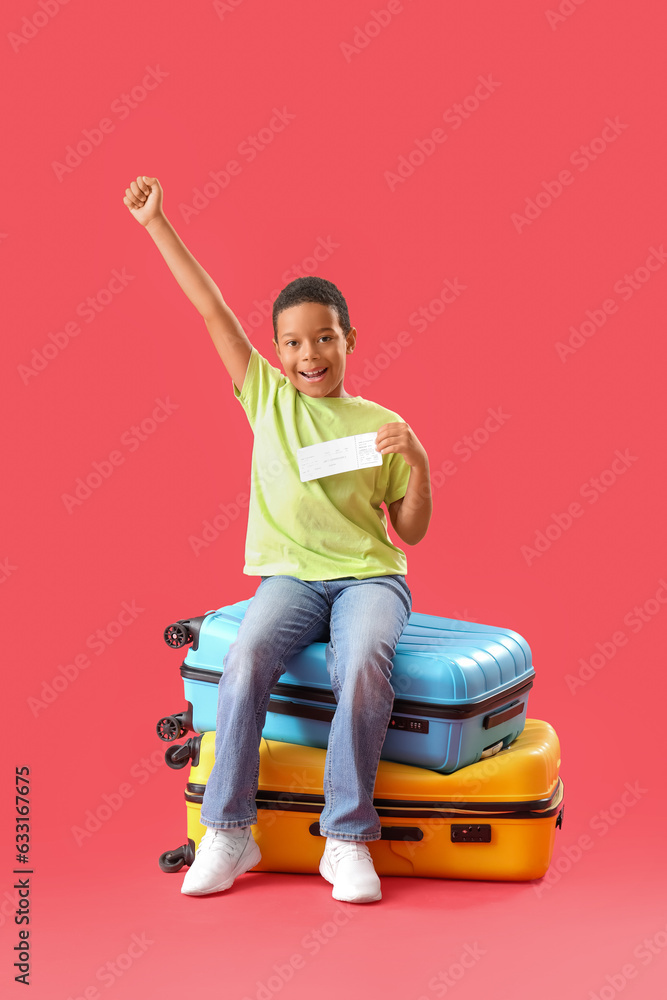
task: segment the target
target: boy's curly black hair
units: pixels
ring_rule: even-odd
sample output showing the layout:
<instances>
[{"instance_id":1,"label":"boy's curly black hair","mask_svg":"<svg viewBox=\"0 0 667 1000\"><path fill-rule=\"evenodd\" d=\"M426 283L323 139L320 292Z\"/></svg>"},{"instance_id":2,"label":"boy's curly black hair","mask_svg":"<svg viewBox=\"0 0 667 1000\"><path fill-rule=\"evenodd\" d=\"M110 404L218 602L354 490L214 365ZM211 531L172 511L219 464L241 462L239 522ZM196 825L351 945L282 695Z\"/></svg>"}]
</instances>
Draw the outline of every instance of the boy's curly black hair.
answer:
<instances>
[{"instance_id":1,"label":"boy's curly black hair","mask_svg":"<svg viewBox=\"0 0 667 1000\"><path fill-rule=\"evenodd\" d=\"M315 276L307 276L295 279L282 289L273 304L272 318L274 333L274 339L277 344L277 317L280 312L293 306L306 302L316 302L329 306L336 311L342 331L346 336L351 328L346 300L335 284L323 278Z\"/></svg>"}]
</instances>

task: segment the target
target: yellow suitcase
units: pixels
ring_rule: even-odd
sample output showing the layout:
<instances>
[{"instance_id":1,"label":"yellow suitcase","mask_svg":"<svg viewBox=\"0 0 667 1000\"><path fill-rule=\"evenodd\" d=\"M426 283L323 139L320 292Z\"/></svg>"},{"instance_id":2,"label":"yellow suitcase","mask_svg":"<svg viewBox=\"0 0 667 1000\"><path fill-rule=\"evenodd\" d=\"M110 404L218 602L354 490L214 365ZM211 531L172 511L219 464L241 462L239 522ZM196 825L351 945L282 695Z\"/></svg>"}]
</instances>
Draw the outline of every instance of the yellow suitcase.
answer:
<instances>
[{"instance_id":1,"label":"yellow suitcase","mask_svg":"<svg viewBox=\"0 0 667 1000\"><path fill-rule=\"evenodd\" d=\"M520 881L543 877L552 857L556 829L563 823L563 783L559 776L560 746L555 730L546 722L528 719L523 732L511 745L494 756L447 774L381 759L374 788L374 803L381 820L382 839L368 844L378 875ZM263 856L255 871L317 873L325 841L319 832L318 818L324 805L323 784L325 750L261 739L260 768L257 798L258 820L252 831ZM214 762L214 732L207 732L188 741L192 762L186 791L188 843L159 857L160 869L172 873L191 863L205 829L199 821L204 788Z\"/></svg>"}]
</instances>

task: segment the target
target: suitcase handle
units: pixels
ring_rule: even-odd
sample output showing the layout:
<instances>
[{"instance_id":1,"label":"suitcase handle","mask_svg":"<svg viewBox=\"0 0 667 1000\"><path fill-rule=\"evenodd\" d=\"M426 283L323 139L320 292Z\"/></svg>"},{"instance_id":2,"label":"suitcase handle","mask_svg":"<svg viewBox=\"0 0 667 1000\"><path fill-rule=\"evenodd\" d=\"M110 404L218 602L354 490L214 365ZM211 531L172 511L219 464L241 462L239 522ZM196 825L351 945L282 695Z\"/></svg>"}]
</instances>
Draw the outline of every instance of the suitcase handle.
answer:
<instances>
[{"instance_id":1,"label":"suitcase handle","mask_svg":"<svg viewBox=\"0 0 667 1000\"><path fill-rule=\"evenodd\" d=\"M285 702L270 697L268 711L274 713L312 719L320 721L331 722L334 715L335 709L331 708L323 708L302 704L295 702Z\"/></svg>"},{"instance_id":2,"label":"suitcase handle","mask_svg":"<svg viewBox=\"0 0 667 1000\"><path fill-rule=\"evenodd\" d=\"M483 721L483 727L487 730L495 727L522 713L524 709L524 703L520 702L499 713L486 716Z\"/></svg>"},{"instance_id":3,"label":"suitcase handle","mask_svg":"<svg viewBox=\"0 0 667 1000\"><path fill-rule=\"evenodd\" d=\"M289 701L281 701L271 697L268 706L268 712L299 718L310 719L329 723L333 720L335 708L320 707ZM392 715L387 729L408 730L414 733L427 734L429 730L429 722L423 719L417 720L412 720Z\"/></svg>"},{"instance_id":4,"label":"suitcase handle","mask_svg":"<svg viewBox=\"0 0 667 1000\"><path fill-rule=\"evenodd\" d=\"M382 826L380 839L384 840L417 842L423 840L423 832L419 827L399 826ZM309 825L309 831L312 836L322 836L318 821Z\"/></svg>"}]
</instances>

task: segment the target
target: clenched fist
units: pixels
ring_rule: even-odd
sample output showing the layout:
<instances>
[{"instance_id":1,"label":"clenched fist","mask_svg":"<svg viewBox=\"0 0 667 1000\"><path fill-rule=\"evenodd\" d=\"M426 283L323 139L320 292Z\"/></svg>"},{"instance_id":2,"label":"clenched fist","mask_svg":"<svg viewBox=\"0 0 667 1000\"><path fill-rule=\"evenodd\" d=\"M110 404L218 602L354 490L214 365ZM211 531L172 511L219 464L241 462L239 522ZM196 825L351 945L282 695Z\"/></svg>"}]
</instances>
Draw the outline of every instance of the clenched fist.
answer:
<instances>
[{"instance_id":1,"label":"clenched fist","mask_svg":"<svg viewBox=\"0 0 667 1000\"><path fill-rule=\"evenodd\" d=\"M132 181L126 190L123 202L128 208L133 216L141 225L145 226L154 219L162 216L162 206L163 192L159 182L156 177L138 176L136 181Z\"/></svg>"}]
</instances>

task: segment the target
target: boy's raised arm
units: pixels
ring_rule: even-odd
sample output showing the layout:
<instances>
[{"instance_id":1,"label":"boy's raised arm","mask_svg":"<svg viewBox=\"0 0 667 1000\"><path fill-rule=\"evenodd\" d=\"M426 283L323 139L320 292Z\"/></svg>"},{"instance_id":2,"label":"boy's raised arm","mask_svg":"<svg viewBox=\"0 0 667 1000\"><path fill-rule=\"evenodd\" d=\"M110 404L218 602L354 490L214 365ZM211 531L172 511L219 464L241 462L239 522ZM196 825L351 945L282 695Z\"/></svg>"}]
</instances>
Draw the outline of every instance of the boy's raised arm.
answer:
<instances>
[{"instance_id":1,"label":"boy's raised arm","mask_svg":"<svg viewBox=\"0 0 667 1000\"><path fill-rule=\"evenodd\" d=\"M242 388L252 348L251 344L235 315L225 302L218 287L185 246L162 210L163 191L157 178L140 176L127 187L123 201L137 221L147 229L179 285L203 318L218 353L238 389Z\"/></svg>"}]
</instances>

